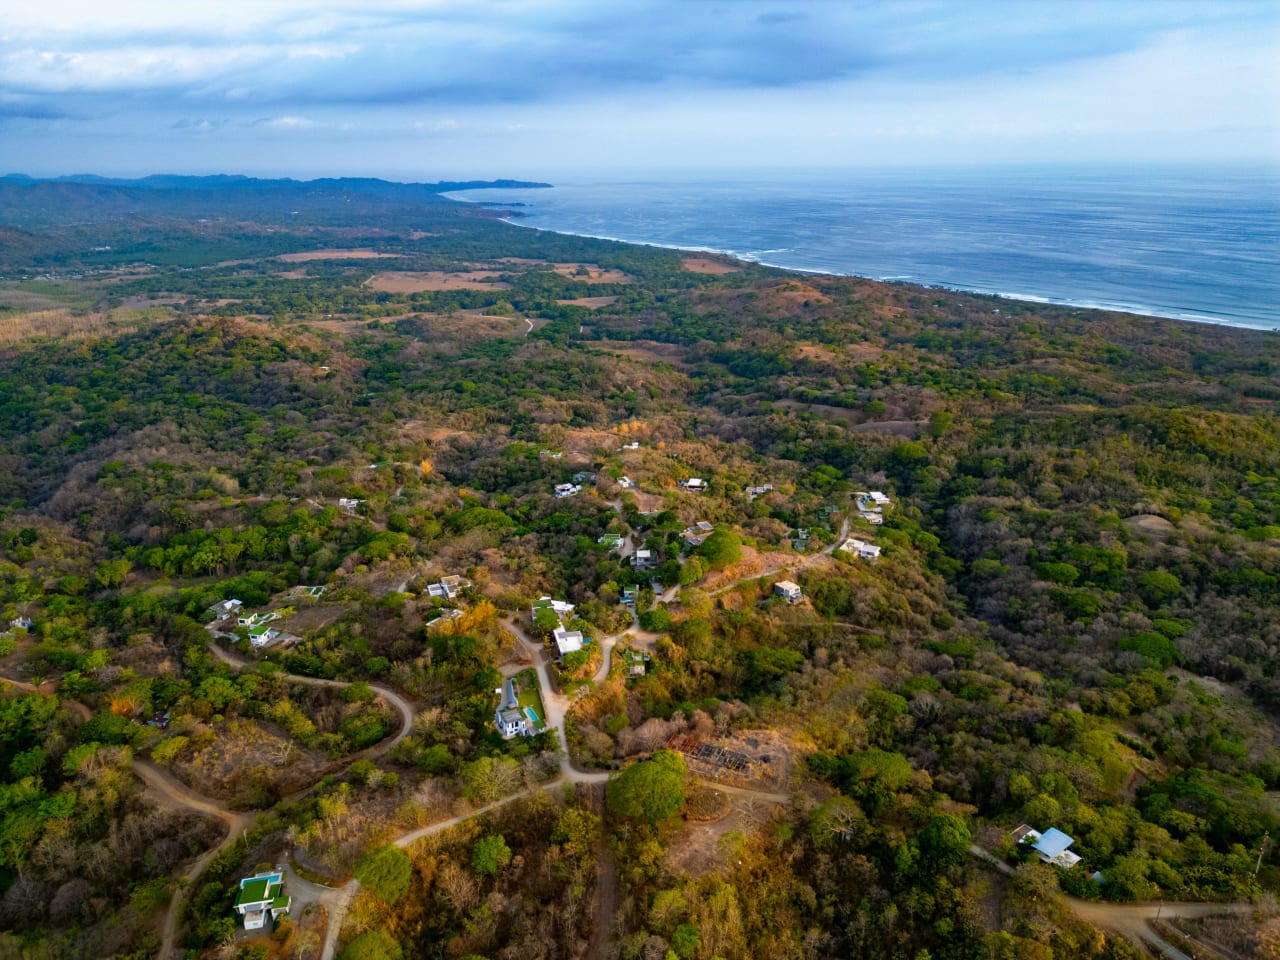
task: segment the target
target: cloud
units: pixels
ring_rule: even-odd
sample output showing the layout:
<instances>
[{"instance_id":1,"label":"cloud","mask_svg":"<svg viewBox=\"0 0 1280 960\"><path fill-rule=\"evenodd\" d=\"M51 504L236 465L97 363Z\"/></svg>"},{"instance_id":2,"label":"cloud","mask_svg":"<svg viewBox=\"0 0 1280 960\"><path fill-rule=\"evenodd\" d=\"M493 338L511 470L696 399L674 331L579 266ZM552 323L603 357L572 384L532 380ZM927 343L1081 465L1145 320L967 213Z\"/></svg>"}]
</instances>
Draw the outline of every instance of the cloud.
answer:
<instances>
[{"instance_id":1,"label":"cloud","mask_svg":"<svg viewBox=\"0 0 1280 960\"><path fill-rule=\"evenodd\" d=\"M495 137L520 147L504 164L692 162L847 162L976 152L985 138L1007 151L1033 144L1046 155L1055 136L1063 145L1141 130L1189 140L1226 127L1250 131L1240 146L1252 150L1277 126L1276 39L1279 16L1274 8L1241 0L1160 4L992 0L719 0L638 0L620 5L581 0L251 0L159 5L150 0L49 0L8 11L0 37L0 116L52 137L185 144L204 163L215 139L238 145L262 136L285 151L283 133L308 131L299 152L325 141L327 158L392 156L368 148L436 137L441 155L491 163ZM363 142L345 153L342 132L358 130ZM315 153L298 152L297 162L319 163Z\"/></svg>"},{"instance_id":2,"label":"cloud","mask_svg":"<svg viewBox=\"0 0 1280 960\"><path fill-rule=\"evenodd\" d=\"M265 118L255 121L255 125L268 127L283 130L294 130L310 128L316 125L314 121L306 117L293 115Z\"/></svg>"}]
</instances>

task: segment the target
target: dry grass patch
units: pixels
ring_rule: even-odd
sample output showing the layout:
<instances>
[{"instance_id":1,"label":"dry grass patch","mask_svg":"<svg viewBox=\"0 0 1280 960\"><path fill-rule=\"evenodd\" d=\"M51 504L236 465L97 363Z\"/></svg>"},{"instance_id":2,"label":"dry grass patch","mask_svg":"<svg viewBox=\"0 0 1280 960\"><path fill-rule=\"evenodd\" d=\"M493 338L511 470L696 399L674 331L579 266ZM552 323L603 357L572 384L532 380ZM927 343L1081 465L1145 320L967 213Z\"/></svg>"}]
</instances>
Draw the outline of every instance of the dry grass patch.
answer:
<instances>
[{"instance_id":1,"label":"dry grass patch","mask_svg":"<svg viewBox=\"0 0 1280 960\"><path fill-rule=\"evenodd\" d=\"M873 421L852 426L852 432L881 432L909 439L915 438L925 423L908 420L886 420L884 421Z\"/></svg>"},{"instance_id":2,"label":"dry grass patch","mask_svg":"<svg viewBox=\"0 0 1280 960\"><path fill-rule=\"evenodd\" d=\"M249 720L233 720L207 731L203 736L193 738L194 751L174 764L174 771L196 792L223 801L233 809L253 809L268 805L276 799L310 785L324 772L326 763L318 754L301 749L294 743Z\"/></svg>"},{"instance_id":3,"label":"dry grass patch","mask_svg":"<svg viewBox=\"0 0 1280 960\"><path fill-rule=\"evenodd\" d=\"M643 364L664 363L674 367L687 369L691 366L686 359L686 350L683 346L652 341L622 341L596 340L592 345L620 356Z\"/></svg>"},{"instance_id":4,"label":"dry grass patch","mask_svg":"<svg viewBox=\"0 0 1280 960\"><path fill-rule=\"evenodd\" d=\"M329 259L400 259L400 254L378 252L367 248L353 249L347 249L330 248L324 249L279 255L275 259L288 263L297 263ZM246 261L232 261L231 263L248 262Z\"/></svg>"},{"instance_id":5,"label":"dry grass patch","mask_svg":"<svg viewBox=\"0 0 1280 960\"><path fill-rule=\"evenodd\" d=\"M12 346L32 338L54 338L66 340L80 340L134 332L163 319L169 319L168 311L158 307L145 311L119 309L108 312L79 312L66 307L53 308L0 316L0 346Z\"/></svg>"},{"instance_id":6,"label":"dry grass patch","mask_svg":"<svg viewBox=\"0 0 1280 960\"><path fill-rule=\"evenodd\" d=\"M379 272L366 282L369 287L380 292L407 293L469 289L508 289L509 285L496 279L503 273L493 270L474 270L461 272L430 271L426 272Z\"/></svg>"},{"instance_id":7,"label":"dry grass patch","mask_svg":"<svg viewBox=\"0 0 1280 960\"><path fill-rule=\"evenodd\" d=\"M686 257L681 259L682 266L686 271L717 276L740 272L741 267L727 262L706 257Z\"/></svg>"},{"instance_id":8,"label":"dry grass patch","mask_svg":"<svg viewBox=\"0 0 1280 960\"><path fill-rule=\"evenodd\" d=\"M615 296L588 297L571 299L560 299L555 302L561 305L573 305L586 307L592 309L596 309L610 305L617 301L619 297Z\"/></svg>"},{"instance_id":9,"label":"dry grass patch","mask_svg":"<svg viewBox=\"0 0 1280 960\"><path fill-rule=\"evenodd\" d=\"M1174 532L1175 528L1174 524L1165 518L1154 514L1139 514L1125 519L1125 523L1133 532L1147 535L1156 539L1165 539Z\"/></svg>"}]
</instances>

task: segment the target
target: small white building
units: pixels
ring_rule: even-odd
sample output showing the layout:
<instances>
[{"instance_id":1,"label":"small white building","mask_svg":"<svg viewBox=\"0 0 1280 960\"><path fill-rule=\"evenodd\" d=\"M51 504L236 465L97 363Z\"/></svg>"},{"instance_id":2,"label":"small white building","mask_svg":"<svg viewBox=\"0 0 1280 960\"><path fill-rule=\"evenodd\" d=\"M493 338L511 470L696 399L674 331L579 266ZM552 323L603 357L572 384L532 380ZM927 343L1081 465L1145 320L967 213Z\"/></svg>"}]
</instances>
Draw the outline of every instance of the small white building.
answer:
<instances>
[{"instance_id":1,"label":"small white building","mask_svg":"<svg viewBox=\"0 0 1280 960\"><path fill-rule=\"evenodd\" d=\"M699 478L691 478L679 482L679 486L685 489L695 492L702 492L706 490L708 485L706 480Z\"/></svg>"},{"instance_id":2,"label":"small white building","mask_svg":"<svg viewBox=\"0 0 1280 960\"><path fill-rule=\"evenodd\" d=\"M633 441L626 444L622 445L621 449L626 450L635 450L640 448L640 443L637 441Z\"/></svg>"},{"instance_id":3,"label":"small white building","mask_svg":"<svg viewBox=\"0 0 1280 960\"><path fill-rule=\"evenodd\" d=\"M577 630L570 630L562 626L553 630L553 637L557 650L558 658L562 659L567 654L581 650L584 645L584 634Z\"/></svg>"},{"instance_id":4,"label":"small white building","mask_svg":"<svg viewBox=\"0 0 1280 960\"><path fill-rule=\"evenodd\" d=\"M791 603L797 603L803 600L803 593L799 585L794 582L787 580L782 580L775 583L773 587L774 594L781 597Z\"/></svg>"},{"instance_id":5,"label":"small white building","mask_svg":"<svg viewBox=\"0 0 1280 960\"><path fill-rule=\"evenodd\" d=\"M573 483L557 484L554 488L554 493L557 498L566 498L578 494L581 490L581 486Z\"/></svg>"},{"instance_id":6,"label":"small white building","mask_svg":"<svg viewBox=\"0 0 1280 960\"><path fill-rule=\"evenodd\" d=\"M355 513L356 509L365 501L361 499L349 498L338 498L338 508L349 513Z\"/></svg>"},{"instance_id":7,"label":"small white building","mask_svg":"<svg viewBox=\"0 0 1280 960\"><path fill-rule=\"evenodd\" d=\"M773 491L775 487L771 484L752 485L746 488L746 492L749 498L753 500L758 497Z\"/></svg>"},{"instance_id":8,"label":"small white building","mask_svg":"<svg viewBox=\"0 0 1280 960\"><path fill-rule=\"evenodd\" d=\"M655 558L652 550L648 549L638 549L630 556L630 563L633 569L638 570L647 570L652 568L655 564Z\"/></svg>"},{"instance_id":9,"label":"small white building","mask_svg":"<svg viewBox=\"0 0 1280 960\"><path fill-rule=\"evenodd\" d=\"M619 478L618 481L619 486L624 489L635 489L636 483L629 477L624 475Z\"/></svg>"}]
</instances>

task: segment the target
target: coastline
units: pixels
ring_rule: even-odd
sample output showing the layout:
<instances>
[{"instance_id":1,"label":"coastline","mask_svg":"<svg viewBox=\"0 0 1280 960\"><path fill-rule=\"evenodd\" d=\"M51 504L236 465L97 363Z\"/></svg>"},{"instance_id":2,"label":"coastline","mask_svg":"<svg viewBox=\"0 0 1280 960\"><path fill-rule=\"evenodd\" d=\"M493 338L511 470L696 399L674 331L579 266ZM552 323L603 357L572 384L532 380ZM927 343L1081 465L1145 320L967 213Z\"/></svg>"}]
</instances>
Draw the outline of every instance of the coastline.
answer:
<instances>
[{"instance_id":1,"label":"coastline","mask_svg":"<svg viewBox=\"0 0 1280 960\"><path fill-rule=\"evenodd\" d=\"M1067 309L1090 310L1127 314L1131 316L1266 333L1280 333L1280 316L1264 319L1223 315L1200 310L1158 307L1142 303L1015 292L977 283L967 285L904 274L883 276L799 265L751 253L720 247L674 243L538 225L527 221L523 212L515 216L496 218L509 225L556 234L698 254L710 254L731 258L744 264L768 267L802 275L847 277L998 298L1021 303L1050 305ZM451 192L443 195L457 202L478 205L482 202L455 195ZM784 252L786 248L761 252L768 254Z\"/></svg>"},{"instance_id":2,"label":"coastline","mask_svg":"<svg viewBox=\"0 0 1280 960\"><path fill-rule=\"evenodd\" d=\"M502 222L514 226L563 235L691 253L712 254L731 258L747 265L763 266L803 275L857 278L884 283L909 285L923 288L995 297L1016 302L1127 314L1142 318L1167 320L1263 333L1280 333L1280 317L1269 327L1233 319L1189 313L1164 312L1143 305L1110 303L1049 297L938 283L904 276L884 277L800 267L769 261L729 250L705 246L688 246L649 240L643 241L539 226L509 218L497 218Z\"/></svg>"}]
</instances>

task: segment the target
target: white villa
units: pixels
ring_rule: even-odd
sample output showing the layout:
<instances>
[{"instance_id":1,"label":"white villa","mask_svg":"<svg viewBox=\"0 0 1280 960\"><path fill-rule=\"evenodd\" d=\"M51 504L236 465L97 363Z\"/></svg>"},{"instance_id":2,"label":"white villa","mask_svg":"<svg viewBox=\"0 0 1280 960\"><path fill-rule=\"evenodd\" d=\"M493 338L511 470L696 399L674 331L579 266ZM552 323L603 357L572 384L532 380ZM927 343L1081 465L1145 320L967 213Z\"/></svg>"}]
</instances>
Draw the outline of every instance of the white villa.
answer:
<instances>
[{"instance_id":1,"label":"white villa","mask_svg":"<svg viewBox=\"0 0 1280 960\"><path fill-rule=\"evenodd\" d=\"M448 575L440 578L441 581L427 585L427 592L429 596L453 601L462 588L471 586L472 582L458 575Z\"/></svg>"},{"instance_id":2,"label":"white villa","mask_svg":"<svg viewBox=\"0 0 1280 960\"><path fill-rule=\"evenodd\" d=\"M284 892L284 882L282 870L262 872L241 880L234 905L235 909L243 916L245 930L263 929L268 912L273 921L278 920L280 916L289 912L290 899Z\"/></svg>"},{"instance_id":3,"label":"white villa","mask_svg":"<svg viewBox=\"0 0 1280 960\"><path fill-rule=\"evenodd\" d=\"M249 635L249 639L252 646L259 649L271 646L278 641L281 636L281 631L264 626L262 626L250 631Z\"/></svg>"},{"instance_id":4,"label":"white villa","mask_svg":"<svg viewBox=\"0 0 1280 960\"><path fill-rule=\"evenodd\" d=\"M856 538L851 537L845 540L838 549L854 555L861 559L868 560L876 559L880 556L881 548Z\"/></svg>"},{"instance_id":5,"label":"white villa","mask_svg":"<svg viewBox=\"0 0 1280 960\"><path fill-rule=\"evenodd\" d=\"M699 478L689 478L691 479L679 481L679 486L685 489L695 492L702 492L706 490L708 485L706 480Z\"/></svg>"}]
</instances>

